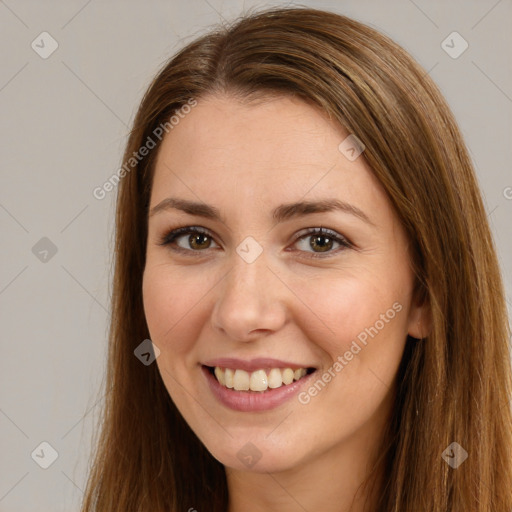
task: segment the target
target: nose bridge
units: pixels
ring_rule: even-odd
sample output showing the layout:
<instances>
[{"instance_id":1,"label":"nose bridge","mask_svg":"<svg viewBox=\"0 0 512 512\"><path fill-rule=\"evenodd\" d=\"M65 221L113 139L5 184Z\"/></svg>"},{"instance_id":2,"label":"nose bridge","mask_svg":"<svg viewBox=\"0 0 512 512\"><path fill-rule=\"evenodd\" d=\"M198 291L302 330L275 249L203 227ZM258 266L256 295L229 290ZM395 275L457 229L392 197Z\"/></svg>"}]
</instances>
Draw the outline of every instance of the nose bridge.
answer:
<instances>
[{"instance_id":1,"label":"nose bridge","mask_svg":"<svg viewBox=\"0 0 512 512\"><path fill-rule=\"evenodd\" d=\"M212 319L214 327L223 331L225 335L240 341L247 341L251 336L251 332L258 331L273 331L279 329L285 320L285 311L279 297L280 290L279 281L270 269L268 259L262 247L258 249L252 240L246 240L240 244L232 255L230 270L219 289L212 315Z\"/></svg>"},{"instance_id":2,"label":"nose bridge","mask_svg":"<svg viewBox=\"0 0 512 512\"><path fill-rule=\"evenodd\" d=\"M250 242L244 242L237 247L236 255L233 255L233 260L231 276L232 280L231 284L233 293L249 294L249 299L258 300L264 299L261 294L266 290L275 279L269 268L269 261L267 251L263 251L263 246L259 251L252 246Z\"/></svg>"}]
</instances>

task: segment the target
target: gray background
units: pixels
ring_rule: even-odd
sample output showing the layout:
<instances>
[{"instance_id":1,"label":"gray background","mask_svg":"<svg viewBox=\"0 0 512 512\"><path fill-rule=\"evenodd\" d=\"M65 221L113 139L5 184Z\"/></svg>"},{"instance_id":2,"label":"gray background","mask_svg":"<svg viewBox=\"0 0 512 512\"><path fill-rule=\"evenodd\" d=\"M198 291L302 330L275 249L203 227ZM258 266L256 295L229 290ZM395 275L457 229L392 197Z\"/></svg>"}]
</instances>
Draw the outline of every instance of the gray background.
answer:
<instances>
[{"instance_id":1,"label":"gray background","mask_svg":"<svg viewBox=\"0 0 512 512\"><path fill-rule=\"evenodd\" d=\"M0 512L59 511L78 510L84 488L92 427L102 404L100 388L105 361L110 285L110 269L115 191L102 200L94 199L92 189L103 184L120 166L127 132L145 88L165 59L221 18L229 20L251 6L269 6L277 3L227 0L145 1L110 0L36 1L0 0L0 36L2 63L0 69L1 149L0 224L2 236L0 275L1 354L0 361ZM354 1L310 1L303 4L347 14L388 34L414 56L439 85L448 100L461 127L476 166L499 253L510 304L512 281L510 220L512 209L512 174L510 170L512 130L511 0L435 1L418 0ZM455 59L440 44L455 30L470 44L467 50ZM38 36L45 30L58 42L58 49L45 60L30 46L34 40L40 53L51 49L48 36ZM40 442L48 442L59 455L47 470L37 464L51 461L51 451ZM461 49L461 40L449 38L452 53Z\"/></svg>"}]
</instances>

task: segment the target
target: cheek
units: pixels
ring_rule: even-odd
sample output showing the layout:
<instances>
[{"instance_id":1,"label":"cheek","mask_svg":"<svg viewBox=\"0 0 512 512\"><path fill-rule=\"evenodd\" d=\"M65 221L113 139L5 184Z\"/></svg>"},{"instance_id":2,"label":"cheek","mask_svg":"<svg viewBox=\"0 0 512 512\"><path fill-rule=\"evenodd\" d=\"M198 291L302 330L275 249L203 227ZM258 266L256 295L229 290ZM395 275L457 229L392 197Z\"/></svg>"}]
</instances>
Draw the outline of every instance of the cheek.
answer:
<instances>
[{"instance_id":1,"label":"cheek","mask_svg":"<svg viewBox=\"0 0 512 512\"><path fill-rule=\"evenodd\" d=\"M166 351L170 354L186 354L192 349L194 342L199 336L199 330L204 322L204 318L199 318L201 311L201 301L211 287L207 282L191 275L190 271L180 272L174 269L161 265L152 267L146 267L143 280L143 299L145 315L152 341L159 347L164 356Z\"/></svg>"},{"instance_id":2,"label":"cheek","mask_svg":"<svg viewBox=\"0 0 512 512\"><path fill-rule=\"evenodd\" d=\"M358 340L364 344L365 339L371 339L377 335L405 332L406 326L403 303L404 298L396 282L386 282L386 276L376 276L361 270L353 275L346 274L337 278L330 278L311 280L299 289L297 295L301 297L307 297L308 314L302 317L304 333L310 332L321 347L333 356L349 350L352 340Z\"/></svg>"},{"instance_id":3,"label":"cheek","mask_svg":"<svg viewBox=\"0 0 512 512\"><path fill-rule=\"evenodd\" d=\"M384 401L392 386L403 352L407 329L406 313L407 309L399 287L383 279L379 282L371 278L364 278L364 271L355 276L326 281L321 287L306 286L301 293L311 298L312 311L301 319L301 328L309 340L321 350L323 363L317 378L299 398L302 404L311 404L319 409L319 418L339 427L340 423L349 428L355 428L369 419Z\"/></svg>"},{"instance_id":4,"label":"cheek","mask_svg":"<svg viewBox=\"0 0 512 512\"><path fill-rule=\"evenodd\" d=\"M407 308L405 303L406 295L400 279L392 275L370 271L360 267L357 272L340 276L336 279L317 280L315 286L308 284L301 290L302 296L310 298L311 311L302 317L300 328L311 342L321 350L323 363L318 377L323 382L318 382L302 396L304 403L318 395L322 394L331 415L338 421L341 414L360 414L368 418L388 393L396 374L403 352L407 331ZM323 394L324 386L331 390Z\"/></svg>"}]
</instances>

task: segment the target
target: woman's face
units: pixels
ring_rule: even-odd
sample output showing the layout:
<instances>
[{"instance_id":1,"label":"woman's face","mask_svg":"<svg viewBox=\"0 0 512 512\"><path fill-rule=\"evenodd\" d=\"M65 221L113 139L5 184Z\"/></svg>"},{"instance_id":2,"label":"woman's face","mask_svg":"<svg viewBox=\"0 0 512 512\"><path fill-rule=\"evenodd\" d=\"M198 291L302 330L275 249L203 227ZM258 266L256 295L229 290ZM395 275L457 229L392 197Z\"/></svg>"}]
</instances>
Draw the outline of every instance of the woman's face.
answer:
<instances>
[{"instance_id":1,"label":"woman's face","mask_svg":"<svg viewBox=\"0 0 512 512\"><path fill-rule=\"evenodd\" d=\"M256 104L243 104L229 96L204 97L165 137L157 158L150 204L146 262L143 283L144 309L152 341L161 351L156 361L166 387L181 414L214 457L229 467L257 471L278 471L295 467L358 442L368 447L382 429L393 401L393 384L407 336L421 337L422 309L412 300L413 280L405 234L385 194L357 147L345 140L349 135L314 107L295 99L283 97ZM168 237L172 229L197 227L201 233L184 231Z\"/></svg>"}]
</instances>

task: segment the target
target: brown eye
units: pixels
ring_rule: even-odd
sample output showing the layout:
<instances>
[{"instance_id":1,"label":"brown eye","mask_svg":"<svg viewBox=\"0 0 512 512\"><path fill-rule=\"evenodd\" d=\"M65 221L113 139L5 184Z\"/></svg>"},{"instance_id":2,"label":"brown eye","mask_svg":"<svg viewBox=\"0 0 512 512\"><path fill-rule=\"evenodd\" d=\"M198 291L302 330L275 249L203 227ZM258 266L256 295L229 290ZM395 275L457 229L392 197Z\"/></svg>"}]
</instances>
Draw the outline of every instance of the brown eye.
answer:
<instances>
[{"instance_id":1,"label":"brown eye","mask_svg":"<svg viewBox=\"0 0 512 512\"><path fill-rule=\"evenodd\" d=\"M326 252L332 249L334 241L333 239L325 235L321 235L317 236L310 237L310 247L316 252Z\"/></svg>"},{"instance_id":2,"label":"brown eye","mask_svg":"<svg viewBox=\"0 0 512 512\"><path fill-rule=\"evenodd\" d=\"M294 245L299 246L299 253L306 253L308 258L323 257L328 257L353 246L349 240L334 231L320 227L311 229L301 236L297 237ZM171 230L161 239L159 244L163 246L168 246L175 251L192 255L196 255L209 249L219 247L212 236L204 228L193 226L189 226Z\"/></svg>"},{"instance_id":3,"label":"brown eye","mask_svg":"<svg viewBox=\"0 0 512 512\"><path fill-rule=\"evenodd\" d=\"M203 233L196 234L191 234L188 239L188 243L190 247L196 250L207 249L211 244L211 238Z\"/></svg>"},{"instance_id":4,"label":"brown eye","mask_svg":"<svg viewBox=\"0 0 512 512\"><path fill-rule=\"evenodd\" d=\"M212 242L215 244L214 240L207 231L199 227L191 226L176 229L169 232L160 240L160 245L167 246L176 251L192 253L199 252L212 248Z\"/></svg>"},{"instance_id":5,"label":"brown eye","mask_svg":"<svg viewBox=\"0 0 512 512\"><path fill-rule=\"evenodd\" d=\"M321 227L319 228L315 228L297 238L294 245L298 246L300 252L306 253L308 257L315 258L328 257L353 246L346 238L331 230Z\"/></svg>"}]
</instances>

